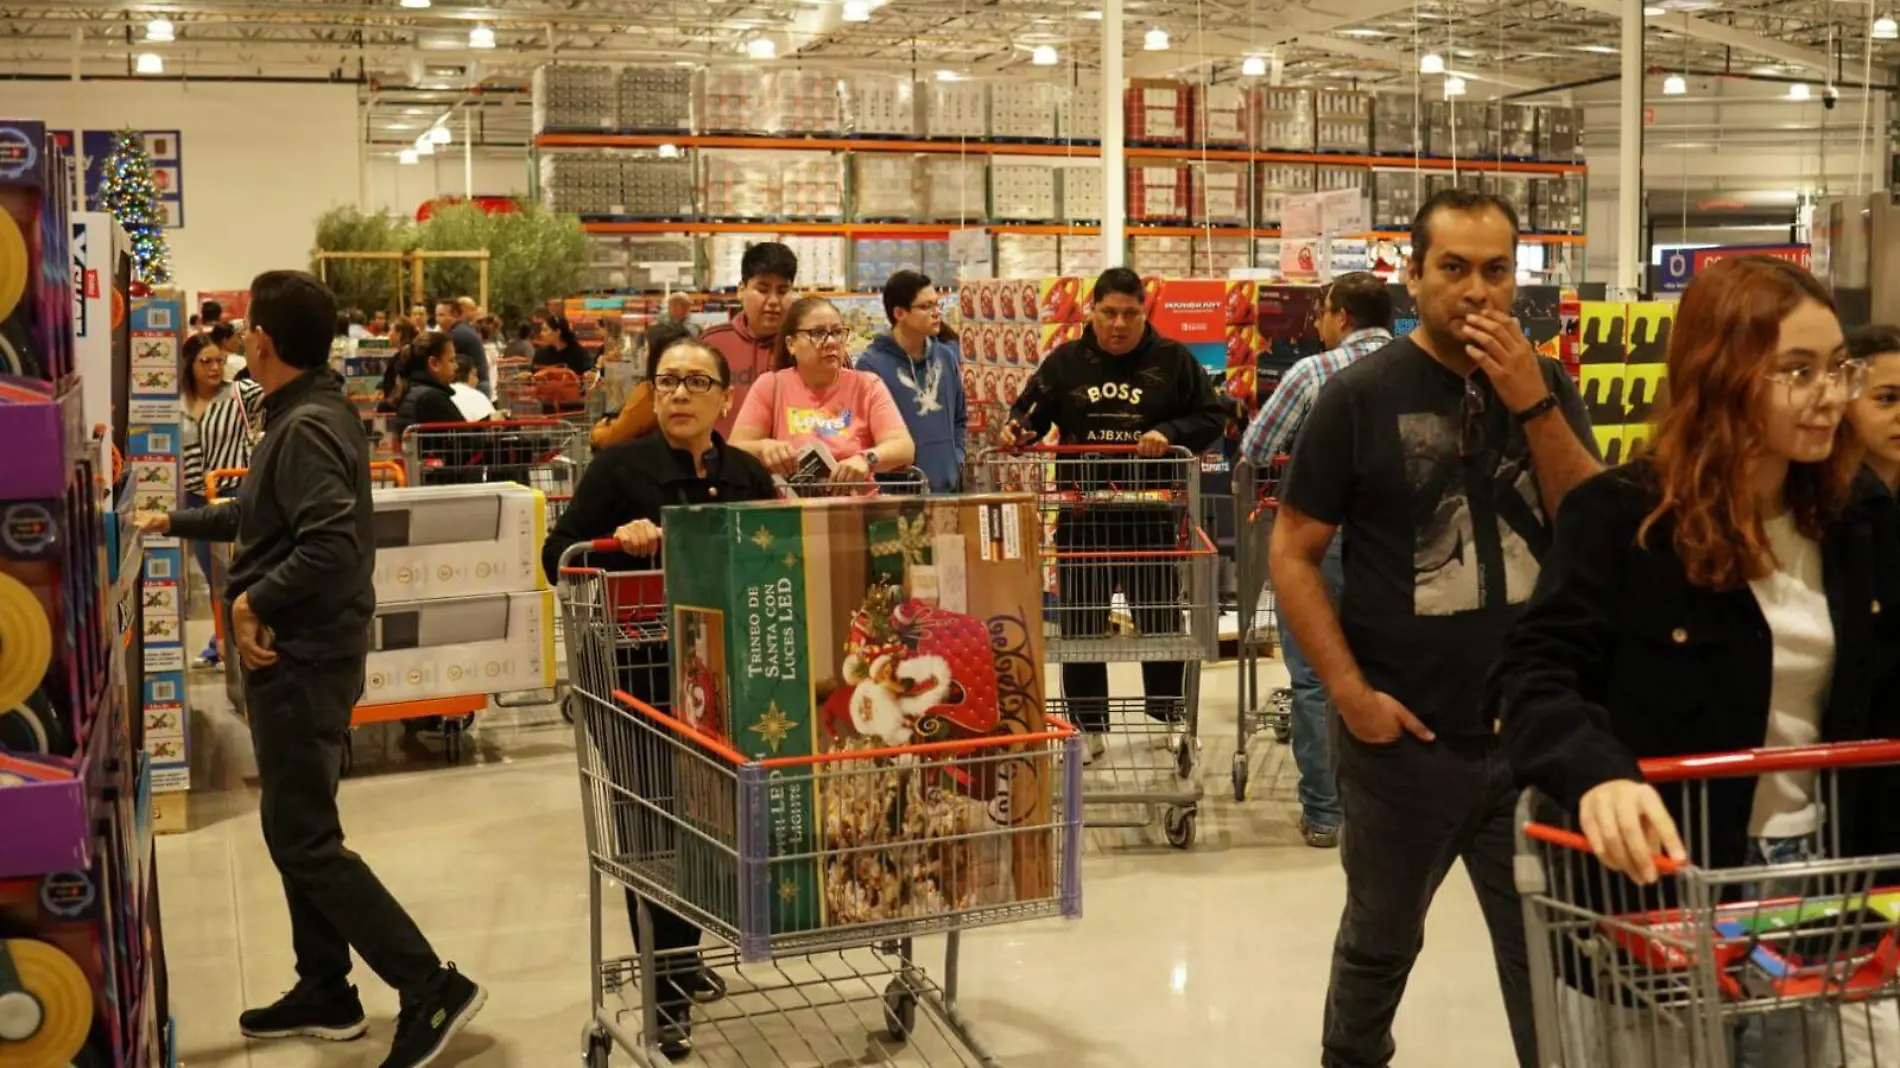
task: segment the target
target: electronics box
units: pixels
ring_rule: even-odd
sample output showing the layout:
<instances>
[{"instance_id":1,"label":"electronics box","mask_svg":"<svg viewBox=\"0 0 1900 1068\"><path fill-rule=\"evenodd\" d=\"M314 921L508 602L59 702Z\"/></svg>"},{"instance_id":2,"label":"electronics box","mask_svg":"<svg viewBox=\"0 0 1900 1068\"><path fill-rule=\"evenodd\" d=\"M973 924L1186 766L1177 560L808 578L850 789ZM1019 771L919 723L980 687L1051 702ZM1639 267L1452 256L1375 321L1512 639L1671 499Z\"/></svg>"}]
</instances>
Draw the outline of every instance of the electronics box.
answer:
<instances>
[{"instance_id":1,"label":"electronics box","mask_svg":"<svg viewBox=\"0 0 1900 1068\"><path fill-rule=\"evenodd\" d=\"M453 696L551 688L555 683L555 598L551 590L380 604L372 623L372 649L367 661L363 703L376 704Z\"/></svg>"},{"instance_id":2,"label":"electronics box","mask_svg":"<svg viewBox=\"0 0 1900 1068\"><path fill-rule=\"evenodd\" d=\"M488 594L538 591L548 588L539 555L548 529L545 497L540 491L510 483L381 488L373 492L376 547L375 590L379 603Z\"/></svg>"}]
</instances>

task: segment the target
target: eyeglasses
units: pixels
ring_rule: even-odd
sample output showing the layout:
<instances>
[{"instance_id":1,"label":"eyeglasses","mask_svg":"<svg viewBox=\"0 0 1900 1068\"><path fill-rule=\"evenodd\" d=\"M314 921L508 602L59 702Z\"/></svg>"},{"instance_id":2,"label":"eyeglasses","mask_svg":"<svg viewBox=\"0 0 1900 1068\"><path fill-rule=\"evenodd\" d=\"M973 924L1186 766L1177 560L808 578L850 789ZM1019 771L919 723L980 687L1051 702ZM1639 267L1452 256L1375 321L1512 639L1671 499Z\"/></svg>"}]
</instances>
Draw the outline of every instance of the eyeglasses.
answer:
<instances>
[{"instance_id":1,"label":"eyeglasses","mask_svg":"<svg viewBox=\"0 0 1900 1068\"><path fill-rule=\"evenodd\" d=\"M224 367L226 360L222 355L212 357L199 357L195 359L195 363L199 366L204 367Z\"/></svg>"},{"instance_id":2,"label":"eyeglasses","mask_svg":"<svg viewBox=\"0 0 1900 1068\"><path fill-rule=\"evenodd\" d=\"M711 391L714 386L724 384L712 376L697 373L692 375L663 374L656 376L653 381L656 391L662 394L670 394L684 387L687 393L693 395L703 395Z\"/></svg>"},{"instance_id":3,"label":"eyeglasses","mask_svg":"<svg viewBox=\"0 0 1900 1068\"><path fill-rule=\"evenodd\" d=\"M940 304L933 302L912 305L909 310L917 313L942 314L942 308Z\"/></svg>"},{"instance_id":4,"label":"eyeglasses","mask_svg":"<svg viewBox=\"0 0 1900 1068\"><path fill-rule=\"evenodd\" d=\"M1828 392L1838 389L1845 390L1845 400L1851 401L1859 397L1865 387L1871 366L1863 360L1845 359L1824 372L1812 364L1764 374L1765 379L1780 383L1785 387L1788 403L1806 408L1824 400Z\"/></svg>"},{"instance_id":5,"label":"eyeglasses","mask_svg":"<svg viewBox=\"0 0 1900 1068\"><path fill-rule=\"evenodd\" d=\"M1467 375L1464 382L1459 441L1459 457L1461 461L1470 460L1482 454L1486 447L1484 414L1486 410L1486 400L1473 375Z\"/></svg>"},{"instance_id":6,"label":"eyeglasses","mask_svg":"<svg viewBox=\"0 0 1900 1068\"><path fill-rule=\"evenodd\" d=\"M804 336L817 345L823 345L836 342L841 343L849 336L849 332L842 328L818 330L800 330L795 332Z\"/></svg>"}]
</instances>

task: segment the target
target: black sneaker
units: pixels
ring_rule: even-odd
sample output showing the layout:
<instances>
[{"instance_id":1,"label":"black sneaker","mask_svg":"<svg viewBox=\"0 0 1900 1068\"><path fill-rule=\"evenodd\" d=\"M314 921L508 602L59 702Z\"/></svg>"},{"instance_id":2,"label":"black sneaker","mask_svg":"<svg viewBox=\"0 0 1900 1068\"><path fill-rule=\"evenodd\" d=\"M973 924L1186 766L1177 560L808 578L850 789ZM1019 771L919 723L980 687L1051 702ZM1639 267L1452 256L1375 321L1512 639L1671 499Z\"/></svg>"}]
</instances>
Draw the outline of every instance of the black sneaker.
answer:
<instances>
[{"instance_id":1,"label":"black sneaker","mask_svg":"<svg viewBox=\"0 0 1900 1068\"><path fill-rule=\"evenodd\" d=\"M701 1005L715 1003L727 997L727 988L723 979L708 968L699 966L670 979L678 991L693 1002ZM663 982L668 980L663 976Z\"/></svg>"},{"instance_id":2,"label":"black sneaker","mask_svg":"<svg viewBox=\"0 0 1900 1068\"><path fill-rule=\"evenodd\" d=\"M418 1068L433 1063L452 1039L482 1008L487 998L486 989L462 976L451 962L442 970L423 995L403 1006L398 1016L396 1033L390 1054L380 1068Z\"/></svg>"},{"instance_id":3,"label":"black sneaker","mask_svg":"<svg viewBox=\"0 0 1900 1068\"><path fill-rule=\"evenodd\" d=\"M241 1032L248 1038L273 1039L304 1036L339 1042L361 1038L367 1031L367 1022L355 986L321 991L301 983L271 1006L242 1012L239 1020Z\"/></svg>"}]
</instances>

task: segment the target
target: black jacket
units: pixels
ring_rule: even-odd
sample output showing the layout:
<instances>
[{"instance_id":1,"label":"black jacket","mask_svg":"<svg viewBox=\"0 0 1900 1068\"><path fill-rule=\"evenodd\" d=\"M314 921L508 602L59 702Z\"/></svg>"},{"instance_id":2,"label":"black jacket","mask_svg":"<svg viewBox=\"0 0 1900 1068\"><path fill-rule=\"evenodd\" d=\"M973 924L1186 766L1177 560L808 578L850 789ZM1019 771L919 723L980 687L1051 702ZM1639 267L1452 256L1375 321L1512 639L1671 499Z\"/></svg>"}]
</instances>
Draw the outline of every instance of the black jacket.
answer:
<instances>
[{"instance_id":1,"label":"black jacket","mask_svg":"<svg viewBox=\"0 0 1900 1068\"><path fill-rule=\"evenodd\" d=\"M398 405L392 425L399 440L409 426L467 422L466 418L454 402L452 390L435 379L424 369L416 369L407 376L405 393Z\"/></svg>"},{"instance_id":2,"label":"black jacket","mask_svg":"<svg viewBox=\"0 0 1900 1068\"><path fill-rule=\"evenodd\" d=\"M344 394L342 380L326 367L312 370L265 397L266 432L252 454L250 471L234 501L172 513L171 532L181 538L237 542L225 594L228 601L248 592L252 610L275 634L275 647L283 656L310 661L363 657L369 649L369 624L375 608L373 515L369 474L370 448L358 412Z\"/></svg>"},{"instance_id":3,"label":"black jacket","mask_svg":"<svg viewBox=\"0 0 1900 1068\"><path fill-rule=\"evenodd\" d=\"M1519 777L1574 813L1583 793L1608 780L1640 777L1638 759L1760 748L1766 739L1773 661L1772 637L1750 588L1716 591L1691 585L1672 546L1670 522L1659 522L1639 548L1636 530L1660 499L1653 470L1640 462L1603 473L1569 491L1557 518L1555 538L1529 606L1507 639L1488 686L1488 710L1498 719L1509 759ZM1889 737L1900 731L1894 691L1880 677L1897 656L1891 627L1881 620L1876 594L1877 549L1866 509L1855 507L1830 529L1822 545L1825 589L1835 634L1836 657L1820 734L1829 743ZM1717 779L1708 788L1710 838L1706 854L1688 841L1697 864L1729 868L1743 863L1756 778ZM1889 852L1898 822L1866 805L1888 771L1842 774L1840 802L1827 817L1837 821L1850 856ZM1680 789L1662 790L1686 836L1700 822L1685 819Z\"/></svg>"},{"instance_id":4,"label":"black jacket","mask_svg":"<svg viewBox=\"0 0 1900 1068\"><path fill-rule=\"evenodd\" d=\"M576 344L564 349L552 346L541 347L535 351L532 362L533 368L537 370L549 367L559 366L568 368L578 375L582 375L593 369L595 361L591 353L584 346Z\"/></svg>"},{"instance_id":5,"label":"black jacket","mask_svg":"<svg viewBox=\"0 0 1900 1068\"><path fill-rule=\"evenodd\" d=\"M672 448L663 435L657 431L599 452L588 466L572 498L544 544L543 565L550 582L558 582L559 561L564 551L573 544L612 536L619 527L642 518L659 525L664 507L679 505L770 500L780 495L770 474L754 456L728 446L717 432L707 461L708 477L700 478L688 453ZM590 556L588 565L610 570L654 569L661 566L660 556L638 558L619 552Z\"/></svg>"},{"instance_id":6,"label":"black jacket","mask_svg":"<svg viewBox=\"0 0 1900 1068\"><path fill-rule=\"evenodd\" d=\"M1058 347L1043 362L1011 410L1011 418L1040 434L1055 426L1064 445L1103 444L1133 445L1145 431L1158 430L1176 445L1198 455L1213 445L1224 434L1226 415L1207 371L1183 344L1160 336L1148 325L1134 350L1116 357L1100 350L1091 325L1080 339Z\"/></svg>"}]
</instances>

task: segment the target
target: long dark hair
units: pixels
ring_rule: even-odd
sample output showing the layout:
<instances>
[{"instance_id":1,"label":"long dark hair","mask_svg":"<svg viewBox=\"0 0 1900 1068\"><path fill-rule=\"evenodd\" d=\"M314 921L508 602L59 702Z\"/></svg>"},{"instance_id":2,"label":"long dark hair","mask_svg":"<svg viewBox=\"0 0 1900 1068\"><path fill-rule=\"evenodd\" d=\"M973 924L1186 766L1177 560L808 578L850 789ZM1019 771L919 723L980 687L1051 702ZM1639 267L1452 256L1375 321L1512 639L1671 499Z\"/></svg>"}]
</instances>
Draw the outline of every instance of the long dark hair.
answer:
<instances>
[{"instance_id":1,"label":"long dark hair","mask_svg":"<svg viewBox=\"0 0 1900 1068\"><path fill-rule=\"evenodd\" d=\"M453 344L448 334L440 331L428 331L404 348L399 358L402 369L402 373L405 377L426 370L427 364L444 350Z\"/></svg>"},{"instance_id":2,"label":"long dark hair","mask_svg":"<svg viewBox=\"0 0 1900 1068\"><path fill-rule=\"evenodd\" d=\"M563 349L575 347L579 345L578 339L569 322L564 316L550 314L547 318L548 328L555 331L560 337L562 343L558 347Z\"/></svg>"},{"instance_id":3,"label":"long dark hair","mask_svg":"<svg viewBox=\"0 0 1900 1068\"><path fill-rule=\"evenodd\" d=\"M793 302L786 312L775 339L772 366L774 372L795 366L796 360L789 347L790 338L802 328L805 319L821 307L836 309L828 299L816 296L804 296Z\"/></svg>"},{"instance_id":4,"label":"long dark hair","mask_svg":"<svg viewBox=\"0 0 1900 1068\"><path fill-rule=\"evenodd\" d=\"M185 341L181 349L181 392L195 400L206 399L200 392L196 378L196 362L199 355L212 346L207 335L202 333L193 335Z\"/></svg>"}]
</instances>

